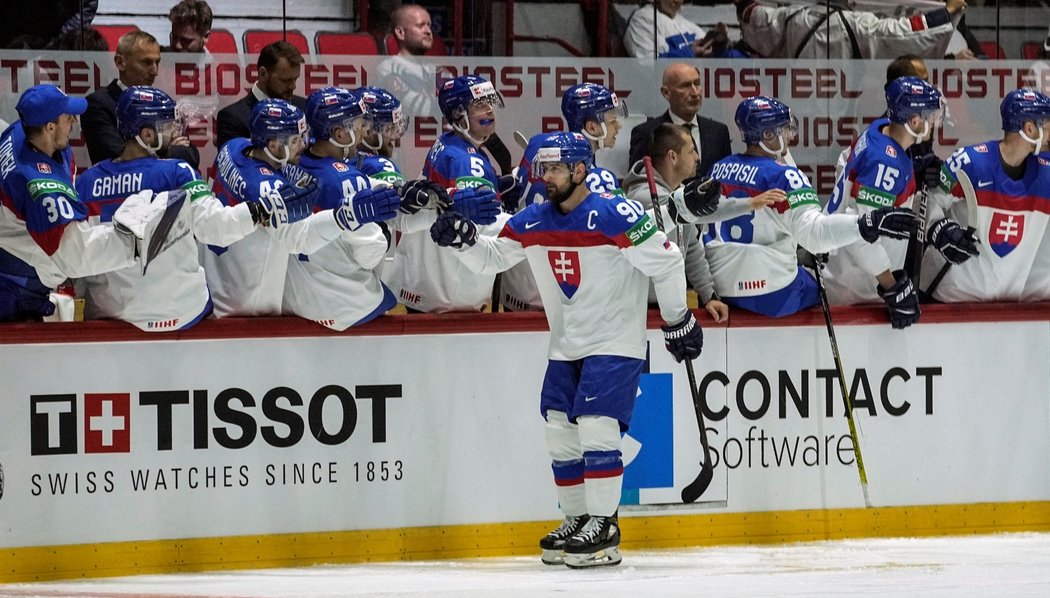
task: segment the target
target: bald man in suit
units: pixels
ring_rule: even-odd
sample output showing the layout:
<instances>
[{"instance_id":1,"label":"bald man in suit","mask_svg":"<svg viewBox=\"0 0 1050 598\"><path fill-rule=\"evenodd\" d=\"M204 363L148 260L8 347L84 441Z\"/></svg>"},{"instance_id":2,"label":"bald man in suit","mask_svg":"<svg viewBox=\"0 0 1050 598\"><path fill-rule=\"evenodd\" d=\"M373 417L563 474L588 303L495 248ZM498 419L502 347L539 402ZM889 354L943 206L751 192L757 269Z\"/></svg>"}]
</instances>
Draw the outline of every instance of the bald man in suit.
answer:
<instances>
[{"instance_id":1,"label":"bald man in suit","mask_svg":"<svg viewBox=\"0 0 1050 598\"><path fill-rule=\"evenodd\" d=\"M668 101L669 109L659 116L632 128L629 155L630 165L645 157L654 130L662 123L680 124L688 129L700 156L696 173L705 176L709 174L714 163L732 154L729 130L725 124L699 115L703 92L700 74L695 67L686 63L674 63L665 68L660 94Z\"/></svg>"}]
</instances>

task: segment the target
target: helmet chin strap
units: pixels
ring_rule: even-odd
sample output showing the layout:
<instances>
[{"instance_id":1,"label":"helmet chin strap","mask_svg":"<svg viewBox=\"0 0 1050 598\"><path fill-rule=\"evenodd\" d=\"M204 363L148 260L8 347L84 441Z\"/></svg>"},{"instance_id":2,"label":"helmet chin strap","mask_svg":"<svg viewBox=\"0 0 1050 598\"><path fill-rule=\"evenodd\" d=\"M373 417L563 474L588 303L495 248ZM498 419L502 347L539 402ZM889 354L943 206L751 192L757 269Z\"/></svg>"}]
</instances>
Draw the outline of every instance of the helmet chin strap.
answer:
<instances>
[{"instance_id":1,"label":"helmet chin strap","mask_svg":"<svg viewBox=\"0 0 1050 598\"><path fill-rule=\"evenodd\" d=\"M1045 137L1045 133L1043 127L1038 125L1040 123L1034 123L1039 132L1038 138L1033 139L1026 135L1023 128L1018 131L1020 135L1025 141L1034 145L1034 149L1033 153L1036 154L1040 153Z\"/></svg>"},{"instance_id":2,"label":"helmet chin strap","mask_svg":"<svg viewBox=\"0 0 1050 598\"><path fill-rule=\"evenodd\" d=\"M158 139L156 147L150 146L143 141L140 135L136 135L135 138L136 142L151 155L155 155L163 146L163 133L157 131L157 135Z\"/></svg>"},{"instance_id":3,"label":"helmet chin strap","mask_svg":"<svg viewBox=\"0 0 1050 598\"><path fill-rule=\"evenodd\" d=\"M290 149L287 144L281 144L284 149L284 158L282 159L275 157L269 150L268 145L263 147L264 154L270 159L279 164L281 168L284 168L287 164L290 157Z\"/></svg>"},{"instance_id":4,"label":"helmet chin strap","mask_svg":"<svg viewBox=\"0 0 1050 598\"><path fill-rule=\"evenodd\" d=\"M787 147L782 134L777 134L777 138L779 143L780 149L775 151L766 146L763 140L759 140L759 147L769 155L779 158L783 156L786 152Z\"/></svg>"},{"instance_id":5,"label":"helmet chin strap","mask_svg":"<svg viewBox=\"0 0 1050 598\"><path fill-rule=\"evenodd\" d=\"M377 132L376 135L377 140L377 144L373 145L368 141L367 137L362 137L361 143L366 147L374 152L378 152L382 148L383 144L383 138L382 134Z\"/></svg>"},{"instance_id":6,"label":"helmet chin strap","mask_svg":"<svg viewBox=\"0 0 1050 598\"><path fill-rule=\"evenodd\" d=\"M332 144L341 149L344 159L348 157L352 148L356 145L356 135L352 128L346 128L350 136L350 142L346 144L342 144L335 140L334 136L331 136L329 140Z\"/></svg>"},{"instance_id":7,"label":"helmet chin strap","mask_svg":"<svg viewBox=\"0 0 1050 598\"><path fill-rule=\"evenodd\" d=\"M601 129L602 133L600 137L594 136L587 132L585 126L581 133L583 136L597 144L597 149L605 149L606 147L605 140L608 135L607 127L605 122L601 122Z\"/></svg>"},{"instance_id":8,"label":"helmet chin strap","mask_svg":"<svg viewBox=\"0 0 1050 598\"><path fill-rule=\"evenodd\" d=\"M904 125L906 132L914 137L916 143L921 143L926 136L930 134L930 125L928 120L924 120L924 128L922 133L917 133L910 128L910 123L906 122Z\"/></svg>"},{"instance_id":9,"label":"helmet chin strap","mask_svg":"<svg viewBox=\"0 0 1050 598\"><path fill-rule=\"evenodd\" d=\"M456 123L452 123L452 128L458 133L464 137L474 145L477 146L481 146L484 142L484 140L480 140L469 134L469 129L462 126ZM461 119L465 120L468 118L464 115Z\"/></svg>"}]
</instances>

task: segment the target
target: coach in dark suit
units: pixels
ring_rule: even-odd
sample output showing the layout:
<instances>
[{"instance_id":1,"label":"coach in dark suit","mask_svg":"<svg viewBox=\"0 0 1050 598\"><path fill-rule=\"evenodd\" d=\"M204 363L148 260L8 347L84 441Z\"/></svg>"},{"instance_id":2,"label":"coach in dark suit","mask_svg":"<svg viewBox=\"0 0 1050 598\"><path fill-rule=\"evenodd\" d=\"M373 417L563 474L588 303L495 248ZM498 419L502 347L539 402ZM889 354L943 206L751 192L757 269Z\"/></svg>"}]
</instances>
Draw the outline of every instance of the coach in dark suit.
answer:
<instances>
[{"instance_id":1,"label":"coach in dark suit","mask_svg":"<svg viewBox=\"0 0 1050 598\"><path fill-rule=\"evenodd\" d=\"M634 164L645 156L651 141L652 133L660 124L671 123L685 126L689 131L701 157L696 170L698 175L708 175L714 163L732 154L729 130L725 124L699 115L703 92L700 75L696 68L686 63L673 63L664 70L661 93L669 105L669 110L632 128L629 154L630 164Z\"/></svg>"},{"instance_id":2,"label":"coach in dark suit","mask_svg":"<svg viewBox=\"0 0 1050 598\"><path fill-rule=\"evenodd\" d=\"M298 49L293 45L283 41L276 41L263 48L257 60L258 79L246 96L218 112L216 122L216 136L215 145L217 149L233 138L250 137L249 118L252 108L260 101L266 99L285 99L305 111L306 99L293 93L301 73L304 60Z\"/></svg>"},{"instance_id":3,"label":"coach in dark suit","mask_svg":"<svg viewBox=\"0 0 1050 598\"><path fill-rule=\"evenodd\" d=\"M107 159L116 158L123 150L125 141L118 131L116 106L122 92L129 86L142 85L152 86L157 75L160 59L160 45L152 35L143 31L133 31L121 37L113 58L118 72L118 78L87 96L88 108L81 117L81 124L91 162L95 164ZM174 138L166 150L158 151L158 157L182 159L197 169L199 165L199 152L184 135Z\"/></svg>"}]
</instances>

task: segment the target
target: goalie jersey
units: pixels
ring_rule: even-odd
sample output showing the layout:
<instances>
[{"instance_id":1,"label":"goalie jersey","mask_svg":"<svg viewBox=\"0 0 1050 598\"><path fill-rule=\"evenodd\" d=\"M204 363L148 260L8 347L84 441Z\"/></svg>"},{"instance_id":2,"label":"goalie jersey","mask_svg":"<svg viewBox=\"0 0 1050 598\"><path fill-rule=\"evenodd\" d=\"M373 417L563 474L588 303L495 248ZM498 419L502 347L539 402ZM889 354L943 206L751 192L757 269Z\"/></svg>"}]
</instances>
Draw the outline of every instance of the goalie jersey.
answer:
<instances>
[{"instance_id":1,"label":"goalie jersey","mask_svg":"<svg viewBox=\"0 0 1050 598\"><path fill-rule=\"evenodd\" d=\"M953 265L933 293L935 299L946 302L989 301L1033 301L1050 300L1050 237L1047 233L1047 224L1050 219L1050 161L1044 156L1030 155L1026 158L1024 175L1015 181L1005 173L1000 161L999 141L990 142L957 149L942 167L940 188L931 196L930 223L947 216L962 224L970 223L980 241L980 254L959 265ZM970 215L958 175L960 171L967 175L975 193L978 213ZM926 251L923 275L933 277L944 261L937 251Z\"/></svg>"},{"instance_id":2,"label":"goalie jersey","mask_svg":"<svg viewBox=\"0 0 1050 598\"><path fill-rule=\"evenodd\" d=\"M608 194L591 193L571 212L564 214L551 202L531 205L511 218L495 238L479 234L477 244L460 251L449 251L475 271L493 273L505 270L526 259L535 277L550 328L549 358L555 360L575 360L594 355L615 355L644 360L646 353L646 318L650 276L654 285L663 319L668 322L680 322L686 315L684 267L681 253L666 237L639 202Z\"/></svg>"},{"instance_id":3,"label":"goalie jersey","mask_svg":"<svg viewBox=\"0 0 1050 598\"><path fill-rule=\"evenodd\" d=\"M861 215L885 207L912 207L912 199L916 189L912 161L905 150L894 140L881 132L881 128L890 125L890 120L883 118L873 122L851 146L845 167L839 177L826 209L829 214L842 214ZM893 271L903 269L908 245L908 240L880 238L874 243L860 242L831 252L824 274L827 293L831 304L880 303L875 276L887 270Z\"/></svg>"},{"instance_id":4,"label":"goalie jersey","mask_svg":"<svg viewBox=\"0 0 1050 598\"><path fill-rule=\"evenodd\" d=\"M212 306L203 270L199 263L197 246L192 236L186 236L154 260L145 274L136 266L78 280L78 293L82 290L86 301L85 316L90 319L120 319L150 333L184 329L207 315ZM243 238L256 228L247 206L226 209L215 198L193 168L183 161L174 159L142 158L128 161L105 160L85 171L77 180L76 187L93 221L110 222L117 209L128 196L147 189L156 193L183 189L191 200L194 237L203 242L226 246Z\"/></svg>"}]
</instances>

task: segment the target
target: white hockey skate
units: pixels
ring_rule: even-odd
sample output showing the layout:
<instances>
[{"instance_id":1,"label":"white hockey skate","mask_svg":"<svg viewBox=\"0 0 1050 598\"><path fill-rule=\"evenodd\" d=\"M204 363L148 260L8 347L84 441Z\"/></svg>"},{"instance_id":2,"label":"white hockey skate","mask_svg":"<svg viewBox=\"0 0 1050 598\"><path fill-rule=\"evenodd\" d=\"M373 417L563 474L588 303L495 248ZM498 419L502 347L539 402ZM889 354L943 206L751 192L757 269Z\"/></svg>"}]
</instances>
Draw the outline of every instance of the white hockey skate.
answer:
<instances>
[{"instance_id":1,"label":"white hockey skate","mask_svg":"<svg viewBox=\"0 0 1050 598\"><path fill-rule=\"evenodd\" d=\"M560 525L540 540L539 544L542 550L541 561L548 565L562 565L565 559L564 550L565 543L574 535L580 531L588 519L587 515L568 516Z\"/></svg>"},{"instance_id":2,"label":"white hockey skate","mask_svg":"<svg viewBox=\"0 0 1050 598\"><path fill-rule=\"evenodd\" d=\"M619 549L620 535L617 514L610 516L591 516L581 530L570 538L565 544L564 549L565 553L564 560L566 566L576 569L600 566L611 566L618 565L622 559Z\"/></svg>"}]
</instances>

